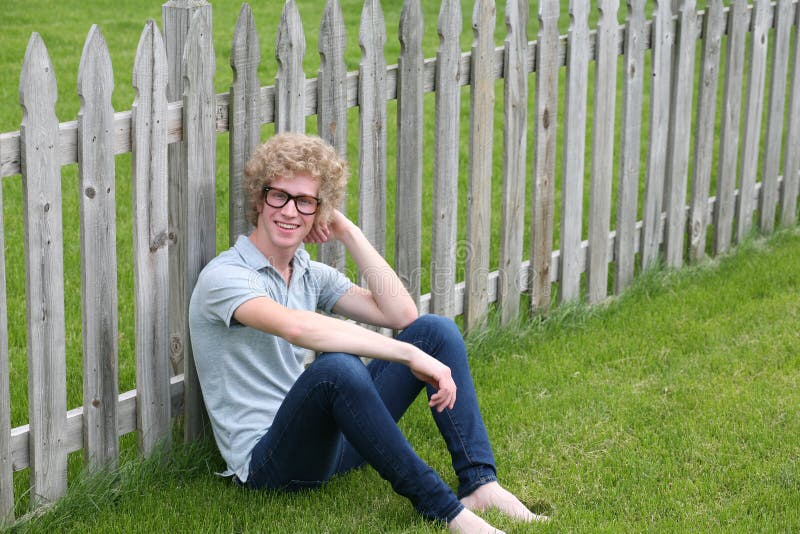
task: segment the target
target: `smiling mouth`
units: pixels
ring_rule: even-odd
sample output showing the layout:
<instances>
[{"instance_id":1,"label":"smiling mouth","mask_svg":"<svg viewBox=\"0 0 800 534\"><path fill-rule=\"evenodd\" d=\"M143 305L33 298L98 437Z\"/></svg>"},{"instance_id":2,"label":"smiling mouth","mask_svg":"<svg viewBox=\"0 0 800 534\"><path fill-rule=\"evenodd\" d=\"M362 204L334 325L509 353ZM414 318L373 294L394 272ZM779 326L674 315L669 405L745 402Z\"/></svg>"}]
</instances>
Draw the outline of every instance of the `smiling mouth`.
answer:
<instances>
[{"instance_id":1,"label":"smiling mouth","mask_svg":"<svg viewBox=\"0 0 800 534\"><path fill-rule=\"evenodd\" d=\"M280 228L286 230L292 230L296 229L300 227L300 225L287 223L280 222L276 221L276 225Z\"/></svg>"}]
</instances>

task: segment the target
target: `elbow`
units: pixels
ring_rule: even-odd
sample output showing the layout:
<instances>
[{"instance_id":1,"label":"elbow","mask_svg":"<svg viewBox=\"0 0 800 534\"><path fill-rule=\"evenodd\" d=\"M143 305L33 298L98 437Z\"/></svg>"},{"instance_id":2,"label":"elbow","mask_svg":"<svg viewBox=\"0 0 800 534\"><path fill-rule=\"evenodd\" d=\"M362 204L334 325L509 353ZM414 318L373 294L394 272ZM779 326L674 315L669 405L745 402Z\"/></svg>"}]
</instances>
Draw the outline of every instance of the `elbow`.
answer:
<instances>
[{"instance_id":1,"label":"elbow","mask_svg":"<svg viewBox=\"0 0 800 534\"><path fill-rule=\"evenodd\" d=\"M412 302L403 308L402 313L398 317L395 324L391 327L397 330L401 330L406 328L412 323L418 319L419 315L418 309L415 304Z\"/></svg>"}]
</instances>

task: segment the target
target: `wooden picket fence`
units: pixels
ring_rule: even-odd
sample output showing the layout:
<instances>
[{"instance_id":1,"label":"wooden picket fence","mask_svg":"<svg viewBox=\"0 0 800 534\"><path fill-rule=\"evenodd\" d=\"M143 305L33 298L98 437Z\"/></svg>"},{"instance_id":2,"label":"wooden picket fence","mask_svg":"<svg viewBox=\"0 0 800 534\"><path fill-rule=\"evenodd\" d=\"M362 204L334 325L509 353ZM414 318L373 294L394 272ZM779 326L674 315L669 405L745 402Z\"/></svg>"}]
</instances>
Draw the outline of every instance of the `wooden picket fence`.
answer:
<instances>
[{"instance_id":1,"label":"wooden picket fence","mask_svg":"<svg viewBox=\"0 0 800 534\"><path fill-rule=\"evenodd\" d=\"M31 37L22 68L20 102L25 112L19 132L0 134L0 176L23 175L28 319L29 425L10 428L9 362L2 213L0 196L0 517L14 518L13 472L29 467L33 504L56 500L67 488L67 453L83 449L89 467L115 465L121 435L137 430L144 455L170 438L173 417L183 414L187 440L202 433L203 411L185 319L189 293L201 268L215 253L216 135L229 131L229 239L249 230L244 217L243 168L266 122L279 130L303 131L307 116L316 115L319 133L345 155L348 108L359 108L359 224L380 252L386 249L387 100L397 99L395 267L423 311L463 317L468 329L479 324L494 301L504 322L518 316L523 291L536 312L547 311L557 282L559 303L584 297L593 304L627 288L637 268L651 267L661 256L670 268L723 252L752 232L796 225L800 168L800 16L799 0L710 2L702 13L692 0L657 2L652 20L645 19L645 0L630 0L626 24L617 24L618 0L598 0L598 27L588 28L589 1L574 1L569 35L558 35L559 1L543 0L536 7L517 0L505 2L506 37L503 46L494 45L495 7L493 0L474 1L474 48L465 54L459 47L462 15L459 0L442 0L439 21L440 47L435 59L423 58L420 0L406 0L399 25L401 52L397 65L387 66L383 50L387 33L379 0L365 0L359 35L362 57L358 72L347 72L344 61L346 34L338 2L328 0L319 30L320 68L316 79L307 79L301 67L306 43L294 0L287 1L277 37L278 78L273 87L259 85L260 44L249 5L242 6L230 56L235 78L229 94L214 94L215 59L210 4L174 1L164 5L163 35L152 20L145 25L137 51L132 81L137 93L130 111L115 113L111 107L112 71L107 48L98 27L89 31L78 76L82 106L76 121L59 123L55 117L56 84L47 49L36 33ZM76 162L80 165L84 405L68 411L66 403L61 166ZM116 208L114 155L132 152L135 288L136 390L119 394L117 382ZM502 186L499 270L490 272L492 154L495 82L502 78L504 98ZM436 91L431 266L422 266L423 97ZM464 281L456 281L458 172L469 172ZM460 169L459 146L461 87L470 85L469 168ZM590 63L595 63L591 168L584 170ZM327 245L319 252L324 261L343 269L343 249ZM524 210L531 210L530 257L523 260ZM526 32L529 10L538 9L539 33L532 42ZM584 175L590 180L587 240L583 235ZM563 176L556 176L557 133L563 131ZM430 267L431 293L420 296L420 269ZM616 124L617 83L623 87L621 122ZM561 180L561 219L555 216L556 180ZM534 155L530 180L525 166L529 141ZM555 224L560 221L560 250L553 250ZM641 117L645 97L650 103L648 124ZM185 372L172 376L169 363L179 363ZM612 198L616 198L616 225L611 228ZM721 128L714 126L721 94ZM533 187L530 203L525 202L527 182ZM533 125L526 122L529 107L534 109Z\"/></svg>"}]
</instances>

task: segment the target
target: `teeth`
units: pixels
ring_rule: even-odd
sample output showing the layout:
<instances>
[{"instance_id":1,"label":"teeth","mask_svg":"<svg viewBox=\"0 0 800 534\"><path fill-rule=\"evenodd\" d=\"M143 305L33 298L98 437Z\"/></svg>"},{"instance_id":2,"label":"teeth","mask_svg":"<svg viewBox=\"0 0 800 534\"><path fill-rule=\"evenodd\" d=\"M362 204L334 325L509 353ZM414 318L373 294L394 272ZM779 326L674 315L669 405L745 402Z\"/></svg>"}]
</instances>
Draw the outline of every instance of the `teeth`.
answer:
<instances>
[{"instance_id":1,"label":"teeth","mask_svg":"<svg viewBox=\"0 0 800 534\"><path fill-rule=\"evenodd\" d=\"M283 223L277 222L279 223L275 223L281 228L290 230L295 229L299 227L299 225L295 225Z\"/></svg>"}]
</instances>

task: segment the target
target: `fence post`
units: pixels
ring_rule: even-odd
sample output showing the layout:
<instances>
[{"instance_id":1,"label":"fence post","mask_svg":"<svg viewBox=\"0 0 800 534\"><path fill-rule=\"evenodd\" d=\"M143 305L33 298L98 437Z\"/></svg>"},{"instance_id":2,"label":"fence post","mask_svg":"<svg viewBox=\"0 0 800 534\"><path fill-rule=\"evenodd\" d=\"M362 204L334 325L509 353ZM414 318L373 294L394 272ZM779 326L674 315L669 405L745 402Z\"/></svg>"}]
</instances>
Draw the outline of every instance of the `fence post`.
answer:
<instances>
[{"instance_id":1,"label":"fence post","mask_svg":"<svg viewBox=\"0 0 800 534\"><path fill-rule=\"evenodd\" d=\"M558 0L540 0L538 14L540 25L536 62L537 80L534 126L535 143L532 196L530 283L531 291L531 309L536 312L544 312L549 309L551 298L551 267L553 242L556 146L558 94L559 46L558 20L560 8Z\"/></svg>"},{"instance_id":2,"label":"fence post","mask_svg":"<svg viewBox=\"0 0 800 534\"><path fill-rule=\"evenodd\" d=\"M299 12L295 0L288 0L284 6L276 40L275 56L278 63L278 71L275 82L275 132L305 132L305 74L303 68L303 59L305 52L305 38Z\"/></svg>"},{"instance_id":3,"label":"fence post","mask_svg":"<svg viewBox=\"0 0 800 534\"><path fill-rule=\"evenodd\" d=\"M589 232L589 242L587 254L587 294L589 303L598 303L608 296L608 277L609 255L608 238L610 227L613 163L615 113L617 66L617 43L618 25L617 20L618 0L599 0L598 5L600 16L596 37L596 77L594 101L594 117L590 195Z\"/></svg>"},{"instance_id":4,"label":"fence post","mask_svg":"<svg viewBox=\"0 0 800 534\"><path fill-rule=\"evenodd\" d=\"M260 116L260 85L257 71L261 59L259 38L250 6L245 2L241 9L234 32L230 60L233 73L233 80L230 88L229 129L229 245L233 245L239 235L248 235L252 227L246 217L248 201L247 193L244 189L244 168L254 149L260 142L261 121Z\"/></svg>"},{"instance_id":5,"label":"fence post","mask_svg":"<svg viewBox=\"0 0 800 534\"><path fill-rule=\"evenodd\" d=\"M40 36L35 32L28 43L20 79L20 103L24 109L20 133L20 151L23 186L25 237L27 323L28 331L28 376L30 439L31 497L34 504L56 500L67 490L67 454L63 446L66 418L66 367L64 314L62 196L60 165L58 160L59 146L59 126L55 111L57 88L53 67L46 48Z\"/></svg>"},{"instance_id":6,"label":"fence post","mask_svg":"<svg viewBox=\"0 0 800 534\"><path fill-rule=\"evenodd\" d=\"M455 294L458 187L460 103L460 37L462 20L460 2L456 0L442 0L437 28L440 38L440 47L437 53L435 85L434 192L433 206L432 257L430 274L431 294L431 312L450 317L455 315Z\"/></svg>"},{"instance_id":7,"label":"fence post","mask_svg":"<svg viewBox=\"0 0 800 534\"><path fill-rule=\"evenodd\" d=\"M186 228L182 225L186 218L187 203L186 148L185 139L168 145L169 203L169 262L170 270L169 299L169 347L173 375L184 372L185 347L189 343L187 311L191 288L185 286L187 258ZM168 102L180 101L183 97L184 89L184 68L182 60L188 31L193 15L198 11L203 11L211 28L211 16L212 6L205 0L170 0L162 5L162 13L163 39L169 70L166 97Z\"/></svg>"},{"instance_id":8,"label":"fence post","mask_svg":"<svg viewBox=\"0 0 800 534\"><path fill-rule=\"evenodd\" d=\"M145 456L151 455L159 444L169 445L171 438L171 402L170 391L168 329L169 290L167 149L166 110L167 62L162 38L154 21L150 19L144 29L137 49L132 81L136 94L131 116L134 270L137 407L137 425L140 449Z\"/></svg>"},{"instance_id":9,"label":"fence post","mask_svg":"<svg viewBox=\"0 0 800 534\"><path fill-rule=\"evenodd\" d=\"M380 254L385 254L386 222L386 160L387 156L386 107L386 62L384 52L386 33L384 17L380 4L377 0L366 0L361 15L359 29L359 42L362 52L359 67L358 101L359 105L359 142L360 146L358 175L359 187L359 225L367 238Z\"/></svg>"},{"instance_id":10,"label":"fence post","mask_svg":"<svg viewBox=\"0 0 800 534\"><path fill-rule=\"evenodd\" d=\"M98 27L93 25L85 43L78 75L78 91L81 97L81 108L78 115L78 150L80 186L83 342L83 416L84 456L92 469L115 466L118 460L119 446L117 431L118 377L118 341L115 168L113 138L108 133L113 131L114 112L111 99L114 84L111 61L107 45Z\"/></svg>"},{"instance_id":11,"label":"fence post","mask_svg":"<svg viewBox=\"0 0 800 534\"><path fill-rule=\"evenodd\" d=\"M0 178L0 528L14 520L14 500L13 471L11 447L10 387L9 380L9 359L7 318L6 273L4 250L4 229L2 184ZM0 162L2 159L2 144L0 144Z\"/></svg>"},{"instance_id":12,"label":"fence post","mask_svg":"<svg viewBox=\"0 0 800 534\"><path fill-rule=\"evenodd\" d=\"M334 147L342 158L347 158L347 70L345 62L346 36L346 29L340 4L337 0L328 0L320 24L318 47L320 58L317 88L317 122L319 135ZM318 260L343 271L345 267L345 247L338 241L319 244L318 251ZM338 209L346 213L346 199L344 199Z\"/></svg>"},{"instance_id":13,"label":"fence post","mask_svg":"<svg viewBox=\"0 0 800 534\"><path fill-rule=\"evenodd\" d=\"M643 92L645 75L644 68L644 61L647 36L645 29L644 0L627 0L628 16L625 35L625 81L621 122L620 159L620 175L615 246L616 265L614 283L615 294L619 294L633 281L636 246L636 226L638 207Z\"/></svg>"},{"instance_id":14,"label":"fence post","mask_svg":"<svg viewBox=\"0 0 800 534\"><path fill-rule=\"evenodd\" d=\"M471 53L471 96L468 209L467 218L467 248L465 274L466 278L464 300L464 321L467 329L476 327L484 322L488 311L488 281L491 231L493 126L495 97L494 92L494 34L496 6L492 0L475 0L472 23L474 34L474 41Z\"/></svg>"},{"instance_id":15,"label":"fence post","mask_svg":"<svg viewBox=\"0 0 800 534\"><path fill-rule=\"evenodd\" d=\"M497 298L502 324L507 324L519 315L521 284L521 273L526 177L528 85L527 58L527 43L528 3L523 0L509 0L506 4L505 20L507 35L504 45L504 104L503 199L501 219L500 256Z\"/></svg>"},{"instance_id":16,"label":"fence post","mask_svg":"<svg viewBox=\"0 0 800 534\"><path fill-rule=\"evenodd\" d=\"M781 198L781 224L786 227L794 225L797 217L797 207L798 187L800 183L800 154L798 150L791 150L787 148L800 146L800 7L796 8L794 45L792 63L792 71L789 102L788 104L789 110L787 130L786 147L784 151L783 184Z\"/></svg>"}]
</instances>

